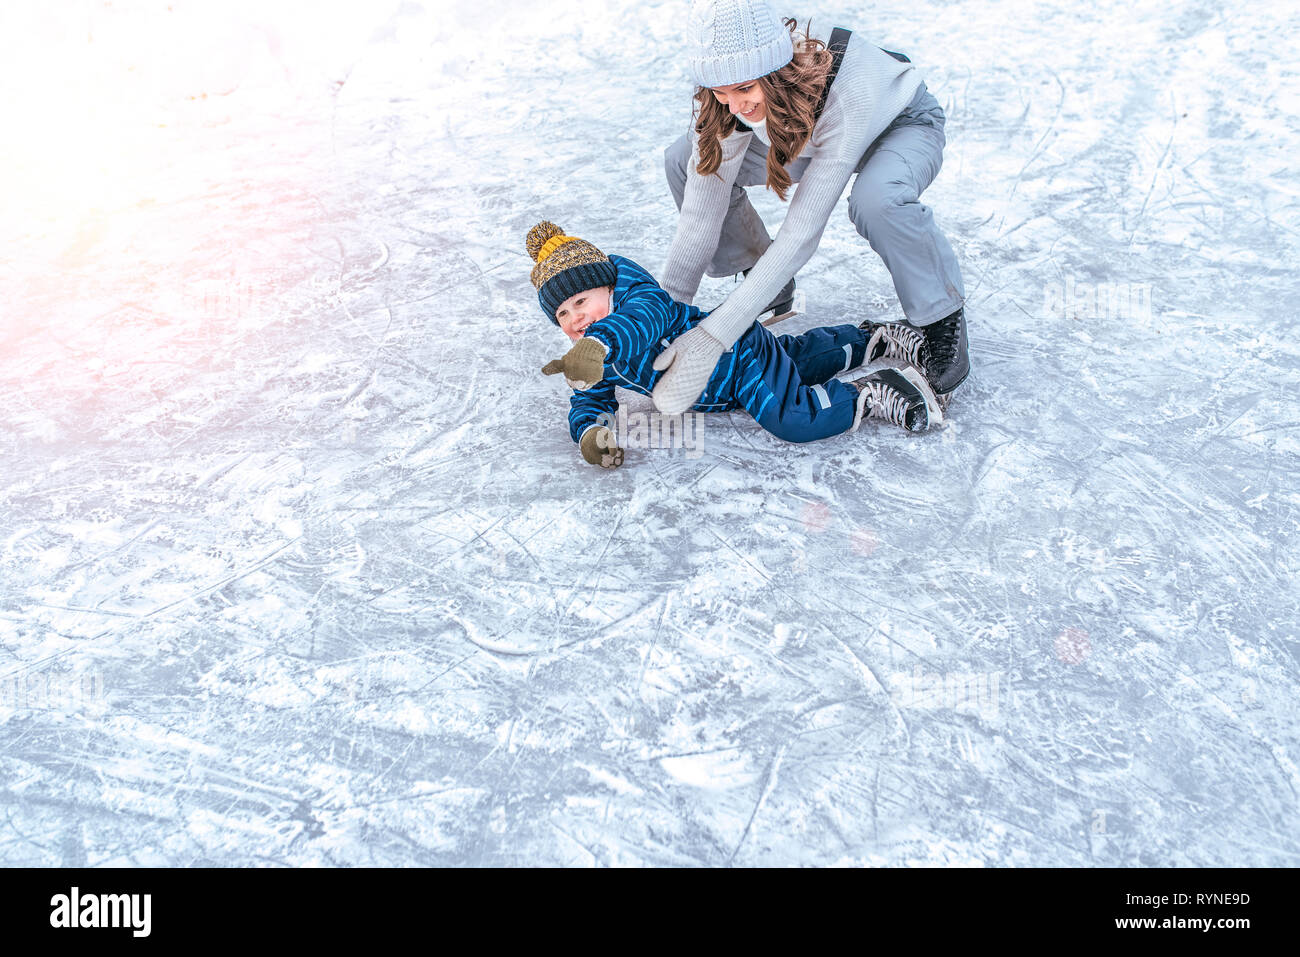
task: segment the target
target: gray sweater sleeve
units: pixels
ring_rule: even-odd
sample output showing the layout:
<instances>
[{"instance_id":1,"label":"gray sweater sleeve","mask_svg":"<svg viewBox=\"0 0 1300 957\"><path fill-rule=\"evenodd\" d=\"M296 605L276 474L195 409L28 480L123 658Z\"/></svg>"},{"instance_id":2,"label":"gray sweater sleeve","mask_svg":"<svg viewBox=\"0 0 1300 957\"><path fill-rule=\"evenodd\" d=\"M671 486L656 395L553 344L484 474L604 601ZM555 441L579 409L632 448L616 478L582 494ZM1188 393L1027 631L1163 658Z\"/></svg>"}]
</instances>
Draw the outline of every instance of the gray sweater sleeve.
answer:
<instances>
[{"instance_id":1,"label":"gray sweater sleeve","mask_svg":"<svg viewBox=\"0 0 1300 957\"><path fill-rule=\"evenodd\" d=\"M911 65L894 59L855 34L810 140L810 160L790 202L789 210L774 242L742 283L700 325L729 348L750 326L760 311L814 253L836 204L863 154L911 100L922 81ZM734 134L723 141L724 161L716 176L702 177L695 171L699 145L693 150L678 227L664 271L664 286L678 301L691 302L717 245L730 201L731 188L753 133Z\"/></svg>"},{"instance_id":2,"label":"gray sweater sleeve","mask_svg":"<svg viewBox=\"0 0 1300 957\"><path fill-rule=\"evenodd\" d=\"M722 159L718 170L710 176L702 176L697 172L699 157L698 135L694 140L678 227L669 252L661 283L662 287L675 301L691 304L708 264L719 243L722 225L729 207L731 190L753 136L753 132L734 132L722 141Z\"/></svg>"}]
</instances>

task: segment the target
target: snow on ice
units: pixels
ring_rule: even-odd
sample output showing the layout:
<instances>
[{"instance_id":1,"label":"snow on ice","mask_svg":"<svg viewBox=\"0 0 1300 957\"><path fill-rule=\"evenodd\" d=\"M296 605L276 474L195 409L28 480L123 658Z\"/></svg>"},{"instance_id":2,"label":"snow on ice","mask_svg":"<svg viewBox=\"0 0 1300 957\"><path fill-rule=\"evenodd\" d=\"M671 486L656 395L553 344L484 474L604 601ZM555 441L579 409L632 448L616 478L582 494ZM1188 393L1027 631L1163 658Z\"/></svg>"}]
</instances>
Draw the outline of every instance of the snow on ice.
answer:
<instances>
[{"instance_id":1,"label":"snow on ice","mask_svg":"<svg viewBox=\"0 0 1300 957\"><path fill-rule=\"evenodd\" d=\"M790 12L852 27L913 58L949 116L944 170L926 195L965 269L974 369L942 430L916 437L882 427L803 446L781 444L740 412L700 423L698 449L633 449L613 473L584 465L566 432L563 384L538 372L566 343L536 308L522 236L542 218L658 271L676 227L661 152L689 123L689 86L681 60L683 3L139 3L6 4L3 25L6 147L0 240L0 556L0 864L34 865L653 864L1295 865L1300 858L1296 547L1300 509L1297 83L1300 37L1283 5L1153 0L832 3ZM780 329L900 315L887 272L843 214L798 277L807 310ZM731 280L706 280L699 302L719 302ZM754 199L774 229L783 207L766 193Z\"/></svg>"}]
</instances>

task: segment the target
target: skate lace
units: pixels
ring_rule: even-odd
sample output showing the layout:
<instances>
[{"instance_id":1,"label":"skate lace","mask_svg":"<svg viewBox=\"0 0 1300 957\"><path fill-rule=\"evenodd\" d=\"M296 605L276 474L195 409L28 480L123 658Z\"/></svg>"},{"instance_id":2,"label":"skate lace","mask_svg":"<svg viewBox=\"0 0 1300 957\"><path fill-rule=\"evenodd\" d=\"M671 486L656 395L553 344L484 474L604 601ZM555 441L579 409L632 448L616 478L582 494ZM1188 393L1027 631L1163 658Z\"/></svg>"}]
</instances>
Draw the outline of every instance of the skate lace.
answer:
<instances>
[{"instance_id":1,"label":"skate lace","mask_svg":"<svg viewBox=\"0 0 1300 957\"><path fill-rule=\"evenodd\" d=\"M950 316L925 328L925 342L939 370L956 361L960 344L961 310Z\"/></svg>"},{"instance_id":2,"label":"skate lace","mask_svg":"<svg viewBox=\"0 0 1300 957\"><path fill-rule=\"evenodd\" d=\"M873 333L869 341L866 354L869 362L885 358L903 360L924 370L928 353L926 337L919 332L905 325L892 323L878 326Z\"/></svg>"},{"instance_id":3,"label":"skate lace","mask_svg":"<svg viewBox=\"0 0 1300 957\"><path fill-rule=\"evenodd\" d=\"M873 380L862 384L868 395L868 400L871 407L868 417L884 420L907 429L906 418L909 407L908 398L897 390L878 380Z\"/></svg>"}]
</instances>

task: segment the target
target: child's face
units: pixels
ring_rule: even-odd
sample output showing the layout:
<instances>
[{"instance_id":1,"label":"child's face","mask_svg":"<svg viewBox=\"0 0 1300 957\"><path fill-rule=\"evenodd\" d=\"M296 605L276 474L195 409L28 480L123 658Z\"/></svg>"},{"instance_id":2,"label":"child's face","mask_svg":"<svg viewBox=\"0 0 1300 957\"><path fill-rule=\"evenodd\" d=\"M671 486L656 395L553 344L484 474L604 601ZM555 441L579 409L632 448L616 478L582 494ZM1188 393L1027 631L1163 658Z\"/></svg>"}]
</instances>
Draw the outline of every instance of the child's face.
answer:
<instances>
[{"instance_id":1,"label":"child's face","mask_svg":"<svg viewBox=\"0 0 1300 957\"><path fill-rule=\"evenodd\" d=\"M572 341L580 339L588 326L608 316L611 308L612 287L599 287L581 292L564 301L556 311L556 318L561 328Z\"/></svg>"}]
</instances>

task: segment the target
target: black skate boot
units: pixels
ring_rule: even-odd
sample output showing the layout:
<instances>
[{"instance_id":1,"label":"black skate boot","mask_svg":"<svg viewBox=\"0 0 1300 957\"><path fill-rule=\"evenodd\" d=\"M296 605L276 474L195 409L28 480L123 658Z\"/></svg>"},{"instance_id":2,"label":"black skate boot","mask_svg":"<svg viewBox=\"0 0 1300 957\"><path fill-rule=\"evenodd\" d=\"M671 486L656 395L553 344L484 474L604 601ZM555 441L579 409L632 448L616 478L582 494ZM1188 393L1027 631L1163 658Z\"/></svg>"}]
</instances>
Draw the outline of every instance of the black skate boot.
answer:
<instances>
[{"instance_id":1,"label":"black skate boot","mask_svg":"<svg viewBox=\"0 0 1300 957\"><path fill-rule=\"evenodd\" d=\"M865 357L865 363L881 359L896 359L916 366L922 370L942 404L946 406L951 394L969 373L968 345L964 309L959 309L956 313L922 328L906 323L877 323L867 320L858 326L870 335Z\"/></svg>"},{"instance_id":2,"label":"black skate boot","mask_svg":"<svg viewBox=\"0 0 1300 957\"><path fill-rule=\"evenodd\" d=\"M770 312L774 316L783 315L791 311L793 307L793 298L795 287L795 280L793 276L790 279L774 298L759 314L762 315ZM747 277L753 267L743 271L742 275Z\"/></svg>"},{"instance_id":3,"label":"black skate boot","mask_svg":"<svg viewBox=\"0 0 1300 957\"><path fill-rule=\"evenodd\" d=\"M919 432L943 422L943 416L937 398L922 374L914 366L902 365L896 368L881 369L848 383L858 389L859 393L854 423L850 431L856 431L865 417L896 424L911 432Z\"/></svg>"},{"instance_id":4,"label":"black skate boot","mask_svg":"<svg viewBox=\"0 0 1300 957\"><path fill-rule=\"evenodd\" d=\"M963 309L959 309L948 317L921 328L928 347L929 353L925 370L928 379L937 394L946 398L965 380L970 370L967 327Z\"/></svg>"}]
</instances>

